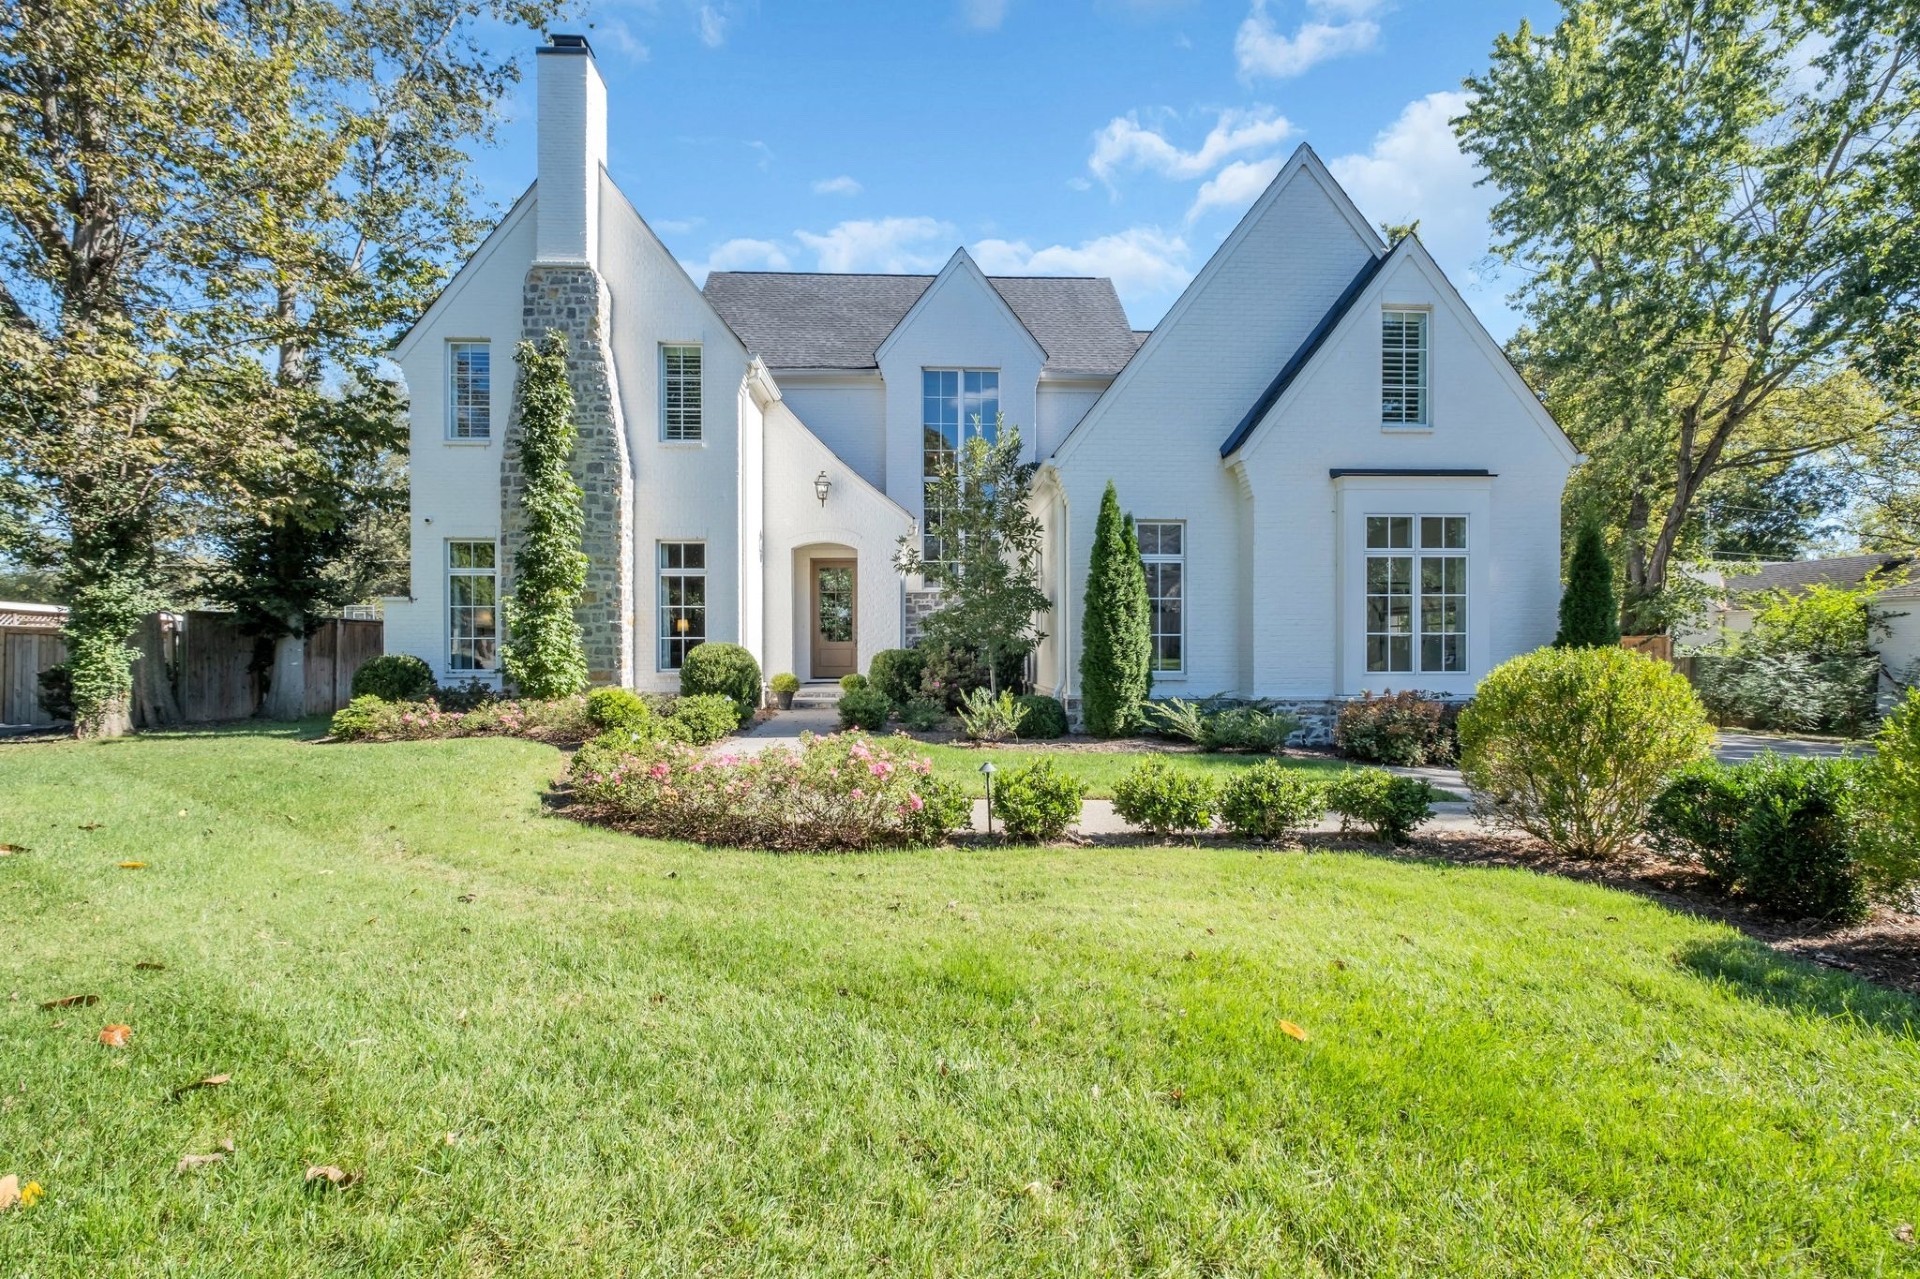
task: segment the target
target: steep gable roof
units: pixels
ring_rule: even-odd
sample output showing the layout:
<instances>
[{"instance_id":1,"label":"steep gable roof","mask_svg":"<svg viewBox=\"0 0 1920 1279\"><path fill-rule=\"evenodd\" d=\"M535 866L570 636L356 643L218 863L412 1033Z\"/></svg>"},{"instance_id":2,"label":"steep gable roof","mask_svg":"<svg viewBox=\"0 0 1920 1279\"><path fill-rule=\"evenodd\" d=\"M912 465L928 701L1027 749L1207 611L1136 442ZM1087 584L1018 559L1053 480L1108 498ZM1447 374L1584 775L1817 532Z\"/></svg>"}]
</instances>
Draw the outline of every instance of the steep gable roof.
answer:
<instances>
[{"instance_id":1,"label":"steep gable roof","mask_svg":"<svg viewBox=\"0 0 1920 1279\"><path fill-rule=\"evenodd\" d=\"M876 352L936 279L931 275L860 274L773 272L716 272L709 275L704 292L719 314L772 369L876 369ZM1044 350L1047 372L1115 375L1134 354L1133 334L1110 279L1089 277L988 277L989 283Z\"/></svg>"},{"instance_id":2,"label":"steep gable roof","mask_svg":"<svg viewBox=\"0 0 1920 1279\"><path fill-rule=\"evenodd\" d=\"M1221 457L1228 457L1242 446L1292 382L1311 360L1392 254L1372 257L1356 274L1353 279L1282 368L1220 448Z\"/></svg>"}]
</instances>

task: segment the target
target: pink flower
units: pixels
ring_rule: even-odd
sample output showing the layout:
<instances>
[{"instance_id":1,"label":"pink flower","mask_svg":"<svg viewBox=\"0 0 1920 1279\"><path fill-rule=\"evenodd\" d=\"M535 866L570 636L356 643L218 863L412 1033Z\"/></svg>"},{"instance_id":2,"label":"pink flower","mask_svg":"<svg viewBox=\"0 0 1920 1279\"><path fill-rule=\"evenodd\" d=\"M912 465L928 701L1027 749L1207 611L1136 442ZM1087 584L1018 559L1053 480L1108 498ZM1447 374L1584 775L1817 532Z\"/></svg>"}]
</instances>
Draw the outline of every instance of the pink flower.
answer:
<instances>
[{"instance_id":1,"label":"pink flower","mask_svg":"<svg viewBox=\"0 0 1920 1279\"><path fill-rule=\"evenodd\" d=\"M869 770L873 776L884 779L892 772L892 765L884 761L877 761L869 765Z\"/></svg>"},{"instance_id":2,"label":"pink flower","mask_svg":"<svg viewBox=\"0 0 1920 1279\"><path fill-rule=\"evenodd\" d=\"M917 792L909 792L908 799L908 804L914 812L921 811L924 807L924 802Z\"/></svg>"},{"instance_id":3,"label":"pink flower","mask_svg":"<svg viewBox=\"0 0 1920 1279\"><path fill-rule=\"evenodd\" d=\"M850 793L850 797L854 799L860 799L864 798L864 791L860 788L855 787Z\"/></svg>"},{"instance_id":4,"label":"pink flower","mask_svg":"<svg viewBox=\"0 0 1920 1279\"><path fill-rule=\"evenodd\" d=\"M670 774L670 767L662 760L653 764L649 770L649 777L656 781L665 781Z\"/></svg>"}]
</instances>

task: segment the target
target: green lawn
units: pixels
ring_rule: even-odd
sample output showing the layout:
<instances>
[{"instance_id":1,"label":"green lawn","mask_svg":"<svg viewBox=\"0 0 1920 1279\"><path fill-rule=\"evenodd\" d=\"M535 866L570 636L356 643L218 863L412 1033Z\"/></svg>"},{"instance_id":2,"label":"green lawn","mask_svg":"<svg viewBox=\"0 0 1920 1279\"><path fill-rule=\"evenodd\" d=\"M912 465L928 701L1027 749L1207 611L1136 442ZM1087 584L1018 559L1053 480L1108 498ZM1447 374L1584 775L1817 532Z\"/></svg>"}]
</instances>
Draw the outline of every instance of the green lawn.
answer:
<instances>
[{"instance_id":1,"label":"green lawn","mask_svg":"<svg viewBox=\"0 0 1920 1279\"><path fill-rule=\"evenodd\" d=\"M930 745L919 748L933 760L937 774L959 782L983 794L983 781L978 770L990 758L999 770L1015 769L1044 755L1052 758L1058 768L1088 783L1090 797L1111 798L1113 785L1150 753L1142 752L1048 750L1041 742L1028 747L994 748ZM1332 759L1231 754L1176 753L1160 755L1180 768L1207 773L1224 782L1233 772L1266 758L1278 759L1281 763L1330 776L1352 765Z\"/></svg>"},{"instance_id":2,"label":"green lawn","mask_svg":"<svg viewBox=\"0 0 1920 1279\"><path fill-rule=\"evenodd\" d=\"M555 750L512 740L325 747L266 732L186 735L102 745L0 746L0 841L30 848L1 858L0 1053L0 1170L43 1183L44 1201L0 1215L0 1275L1082 1275L1086 1274L1803 1275L1914 1273L1916 1257L1892 1232L1918 1216L1916 1004L1623 894L1554 878L1353 854L1116 848L786 858L645 843L542 815L541 793L562 764ZM365 1178L344 1193L302 1189L308 1164L336 1164ZM235 1143L223 1164L181 1174L177 1160ZM85 992L97 1005L42 1012L40 1000ZM133 1027L125 1050L96 1042L108 1022ZM175 1087L217 1072L232 1081L168 1099Z\"/></svg>"}]
</instances>

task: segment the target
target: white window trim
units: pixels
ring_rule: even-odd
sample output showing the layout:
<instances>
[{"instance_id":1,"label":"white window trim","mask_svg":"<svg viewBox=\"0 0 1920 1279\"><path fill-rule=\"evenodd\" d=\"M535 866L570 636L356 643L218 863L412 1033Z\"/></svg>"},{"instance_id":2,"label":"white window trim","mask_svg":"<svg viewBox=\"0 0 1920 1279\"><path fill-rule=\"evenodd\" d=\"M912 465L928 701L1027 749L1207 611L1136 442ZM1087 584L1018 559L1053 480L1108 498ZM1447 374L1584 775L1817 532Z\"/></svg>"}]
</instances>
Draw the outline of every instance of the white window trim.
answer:
<instances>
[{"instance_id":1,"label":"white window trim","mask_svg":"<svg viewBox=\"0 0 1920 1279\"><path fill-rule=\"evenodd\" d=\"M705 416L706 398L704 392L705 364L703 344L696 340L682 341L664 341L659 343L657 357L658 403L658 440L664 446L695 448L704 447L707 441L705 430ZM691 438L675 438L668 434L668 385L667 354L670 349L690 348L699 353L700 376L696 384L700 395L700 404L698 424L699 434Z\"/></svg>"},{"instance_id":2,"label":"white window trim","mask_svg":"<svg viewBox=\"0 0 1920 1279\"><path fill-rule=\"evenodd\" d=\"M1361 668L1362 676L1387 678L1436 676L1448 680L1469 677L1473 670L1472 640L1475 611L1474 565L1475 519L1465 510L1393 510L1368 510L1361 518L1360 564L1361 568L1360 598L1362 603ZM1403 556L1411 560L1409 638L1412 661L1408 671L1373 671L1366 666L1366 643L1373 633L1365 628L1365 604L1368 597L1367 568L1371 559ZM1421 584L1421 564L1425 558L1458 558L1464 561L1465 588L1462 593L1465 616L1461 630L1444 634L1458 634L1463 652L1463 667L1460 671L1427 670L1422 663ZM1411 521L1410 545L1406 548L1370 548L1365 543L1365 525L1368 518L1405 518ZM1421 543L1421 521L1431 518L1458 518L1466 523L1466 545L1462 548L1422 548Z\"/></svg>"},{"instance_id":3,"label":"white window trim","mask_svg":"<svg viewBox=\"0 0 1920 1279\"><path fill-rule=\"evenodd\" d=\"M659 538L655 543L654 570L656 608L654 634L656 670L661 673L676 673L682 667L669 665L667 647L670 637L665 628L668 608L665 597L665 581L669 574L682 577L699 576L706 585L711 585L710 568L706 554L708 544L705 538L669 538ZM686 546L699 545L702 549L703 566L697 570L682 568L669 570L664 564L664 548L669 545ZM710 618L711 600L709 595L700 606L704 620ZM702 643L711 637L702 635Z\"/></svg>"},{"instance_id":4,"label":"white window trim","mask_svg":"<svg viewBox=\"0 0 1920 1279\"><path fill-rule=\"evenodd\" d=\"M447 339L443 347L445 368L444 387L446 402L443 425L443 436L446 443L458 446L487 446L492 443L493 403L492 391L494 382L491 355L491 340L483 337L459 337ZM484 436L460 435L456 433L458 413L457 367L455 357L456 347L478 346L486 348L488 357L488 401L486 417L487 432Z\"/></svg>"},{"instance_id":5,"label":"white window trim","mask_svg":"<svg viewBox=\"0 0 1920 1279\"><path fill-rule=\"evenodd\" d=\"M1188 676L1188 639L1185 625L1188 614L1186 603L1191 598L1189 576L1185 571L1188 565L1185 549L1188 544L1188 522L1180 519L1139 518L1134 521L1136 535L1140 526L1148 524L1177 526L1180 530L1181 554L1175 555L1141 553L1142 563L1171 563L1179 565L1181 570L1181 600L1179 637L1181 658L1179 666L1171 669L1154 668L1151 675L1154 681L1184 681ZM1153 621L1150 616L1149 625L1151 643ZM1152 597L1149 596L1150 615L1152 607Z\"/></svg>"},{"instance_id":6,"label":"white window trim","mask_svg":"<svg viewBox=\"0 0 1920 1279\"><path fill-rule=\"evenodd\" d=\"M1434 408L1432 393L1433 371L1433 308L1425 305L1388 303L1381 306L1382 347L1381 372L1383 402L1385 395L1385 371L1384 324L1389 315L1416 315L1421 317L1422 346L1421 351L1419 391L1423 413L1419 421L1390 421L1382 414L1382 432L1404 434L1427 434L1433 432Z\"/></svg>"},{"instance_id":7,"label":"white window trim","mask_svg":"<svg viewBox=\"0 0 1920 1279\"><path fill-rule=\"evenodd\" d=\"M444 538L442 558L445 605L443 616L445 662L444 667L450 677L476 678L497 677L500 667L499 652L502 641L501 629L502 613L499 576L500 570L500 551L498 539L494 537L466 536ZM452 580L456 577L490 577L493 581L494 649L492 663L486 667L458 668L454 666L455 646L453 618ZM491 546L494 551L494 563L489 569L458 568L453 564L452 547L457 544Z\"/></svg>"},{"instance_id":8,"label":"white window trim","mask_svg":"<svg viewBox=\"0 0 1920 1279\"><path fill-rule=\"evenodd\" d=\"M926 390L926 376L933 373L952 373L957 375L958 394L962 410L958 426L958 440L954 452L955 466L968 441L974 434L970 420L964 412L966 394L965 381L967 374L992 374L995 382L993 397L996 407L995 420L1002 416L1000 382L1002 371L999 367L928 365L921 367L922 378L919 437L922 460L920 525L923 555L929 533L925 503L926 485L935 478L925 472ZM984 436L985 429L996 424L985 421L983 413L979 435Z\"/></svg>"}]
</instances>

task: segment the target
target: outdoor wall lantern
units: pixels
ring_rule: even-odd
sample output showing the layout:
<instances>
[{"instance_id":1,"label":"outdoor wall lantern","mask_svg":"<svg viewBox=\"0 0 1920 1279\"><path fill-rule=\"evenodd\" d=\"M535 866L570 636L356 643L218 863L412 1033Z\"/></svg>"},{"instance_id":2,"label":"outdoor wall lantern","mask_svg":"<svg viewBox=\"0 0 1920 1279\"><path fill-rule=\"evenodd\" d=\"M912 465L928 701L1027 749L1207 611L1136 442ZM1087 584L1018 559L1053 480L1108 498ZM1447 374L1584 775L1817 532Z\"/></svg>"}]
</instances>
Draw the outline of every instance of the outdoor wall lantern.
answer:
<instances>
[{"instance_id":1,"label":"outdoor wall lantern","mask_svg":"<svg viewBox=\"0 0 1920 1279\"><path fill-rule=\"evenodd\" d=\"M826 473L823 469L816 477L813 483L815 493L822 508L826 505L832 485Z\"/></svg>"}]
</instances>

